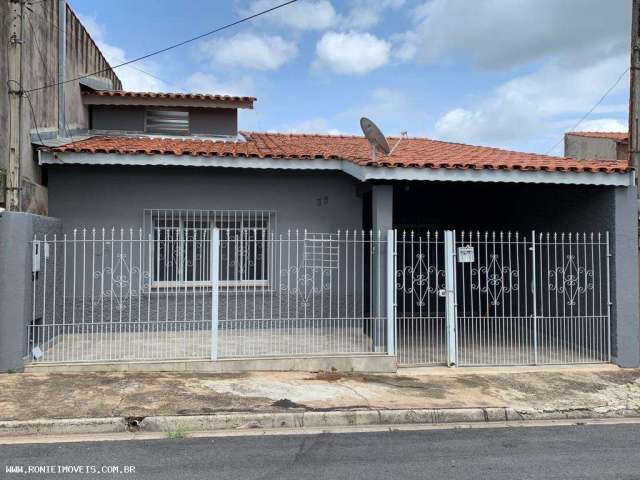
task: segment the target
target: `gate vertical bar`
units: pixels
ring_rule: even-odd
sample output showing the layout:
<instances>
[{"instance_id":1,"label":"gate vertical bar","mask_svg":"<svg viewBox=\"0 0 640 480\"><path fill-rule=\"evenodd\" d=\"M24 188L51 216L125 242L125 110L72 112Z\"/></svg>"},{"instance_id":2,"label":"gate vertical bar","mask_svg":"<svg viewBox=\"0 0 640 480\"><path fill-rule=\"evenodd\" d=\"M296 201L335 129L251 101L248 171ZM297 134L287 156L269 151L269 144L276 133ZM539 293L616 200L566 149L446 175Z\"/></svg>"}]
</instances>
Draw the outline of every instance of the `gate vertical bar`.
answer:
<instances>
[{"instance_id":1,"label":"gate vertical bar","mask_svg":"<svg viewBox=\"0 0 640 480\"><path fill-rule=\"evenodd\" d=\"M218 342L218 330L219 316L218 307L219 281L220 231L218 228L214 228L212 232L211 241L211 270L210 274L211 278L211 288L212 292L211 307L211 313L212 317L211 322L211 360L217 360L218 354L218 350L217 346Z\"/></svg>"},{"instance_id":2,"label":"gate vertical bar","mask_svg":"<svg viewBox=\"0 0 640 480\"><path fill-rule=\"evenodd\" d=\"M395 281L395 277L396 269L395 265L396 247L395 230L387 230L387 280L386 284L387 290L386 311L387 315L387 355L395 355Z\"/></svg>"},{"instance_id":3,"label":"gate vertical bar","mask_svg":"<svg viewBox=\"0 0 640 480\"><path fill-rule=\"evenodd\" d=\"M611 298L610 275L610 257L611 259L610 246L609 233L608 230L605 234L606 246L606 284L607 306L606 330L607 340L607 356L606 361L609 362L611 361L611 309L612 305ZM602 310L602 305L599 309Z\"/></svg>"},{"instance_id":4,"label":"gate vertical bar","mask_svg":"<svg viewBox=\"0 0 640 480\"><path fill-rule=\"evenodd\" d=\"M445 311L447 328L448 358L448 365L453 366L457 365L458 361L457 356L457 331L456 298L455 261L455 231L444 231L445 265L445 287L444 294L446 307Z\"/></svg>"},{"instance_id":5,"label":"gate vertical bar","mask_svg":"<svg viewBox=\"0 0 640 480\"><path fill-rule=\"evenodd\" d=\"M537 289L536 260L536 252L535 231L531 231L532 269L532 285L531 289L532 295L533 328L534 364L538 365L538 342L537 319ZM541 276L542 272L540 272Z\"/></svg>"}]
</instances>

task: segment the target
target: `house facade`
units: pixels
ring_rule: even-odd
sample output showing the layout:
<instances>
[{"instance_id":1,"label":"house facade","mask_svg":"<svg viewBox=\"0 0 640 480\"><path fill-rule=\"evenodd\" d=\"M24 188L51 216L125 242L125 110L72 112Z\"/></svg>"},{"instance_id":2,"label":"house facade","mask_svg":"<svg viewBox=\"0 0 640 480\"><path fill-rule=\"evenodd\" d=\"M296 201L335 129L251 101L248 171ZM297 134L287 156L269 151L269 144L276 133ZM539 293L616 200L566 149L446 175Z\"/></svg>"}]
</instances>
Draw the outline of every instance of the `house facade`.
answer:
<instances>
[{"instance_id":1,"label":"house facade","mask_svg":"<svg viewBox=\"0 0 640 480\"><path fill-rule=\"evenodd\" d=\"M640 360L637 287L637 233L634 174L625 160L576 160L414 138L388 138L393 152L373 155L365 137L243 132L237 128L237 109L254 107L255 98L212 95L95 91L82 94L91 125L82 139L38 151L38 162L48 174L50 215L58 220L34 237L33 294L24 341L29 365L150 361L228 361L305 359L307 367L321 357L331 357L341 368L387 370L406 365L485 365L607 363L636 367Z\"/></svg>"}]
</instances>

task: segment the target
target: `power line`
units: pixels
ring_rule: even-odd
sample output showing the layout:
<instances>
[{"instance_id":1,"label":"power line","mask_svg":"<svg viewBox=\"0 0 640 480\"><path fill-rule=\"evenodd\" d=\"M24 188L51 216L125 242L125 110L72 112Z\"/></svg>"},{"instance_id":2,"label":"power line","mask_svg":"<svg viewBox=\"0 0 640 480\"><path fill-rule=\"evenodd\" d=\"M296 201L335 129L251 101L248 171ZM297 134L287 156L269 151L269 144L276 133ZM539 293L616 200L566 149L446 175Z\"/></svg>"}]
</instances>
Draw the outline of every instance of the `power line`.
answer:
<instances>
[{"instance_id":1,"label":"power line","mask_svg":"<svg viewBox=\"0 0 640 480\"><path fill-rule=\"evenodd\" d=\"M139 67L132 65L128 65L129 67L134 69L144 74L157 80L161 81L166 84L174 86L183 91L186 91L186 89L166 80ZM50 23L52 27L64 33L65 33L56 23L53 19L49 19L40 14L34 10L28 8L29 12L39 17L46 22Z\"/></svg>"},{"instance_id":2,"label":"power line","mask_svg":"<svg viewBox=\"0 0 640 480\"><path fill-rule=\"evenodd\" d=\"M616 80L593 106L588 112L584 114L581 118L569 131L575 131L582 123L604 100L618 84L626 74L630 71L630 67L626 68ZM562 136L558 142L551 147L544 155L548 155L565 139Z\"/></svg>"},{"instance_id":3,"label":"power line","mask_svg":"<svg viewBox=\"0 0 640 480\"><path fill-rule=\"evenodd\" d=\"M45 85L28 90L27 93L37 91L82 79L140 61L176 48L230 28L237 25L253 19L276 10L288 5L296 2L298 0L290 0L283 3L249 16L188 39L158 50L133 59L108 68L103 69L60 82Z\"/></svg>"}]
</instances>

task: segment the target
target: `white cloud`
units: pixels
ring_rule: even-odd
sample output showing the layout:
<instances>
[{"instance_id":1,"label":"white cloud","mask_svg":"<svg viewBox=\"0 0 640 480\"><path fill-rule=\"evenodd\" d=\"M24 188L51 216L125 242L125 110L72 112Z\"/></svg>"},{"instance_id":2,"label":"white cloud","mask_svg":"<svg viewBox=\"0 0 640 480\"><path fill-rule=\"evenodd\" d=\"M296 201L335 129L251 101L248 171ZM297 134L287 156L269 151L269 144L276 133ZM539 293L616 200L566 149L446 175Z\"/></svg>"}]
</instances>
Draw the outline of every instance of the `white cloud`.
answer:
<instances>
[{"instance_id":1,"label":"white cloud","mask_svg":"<svg viewBox=\"0 0 640 480\"><path fill-rule=\"evenodd\" d=\"M475 103L466 108L454 108L441 117L436 124L435 132L437 136L450 140L474 143L508 142L548 134L557 127L556 122L558 118L570 114L574 115L588 111L627 66L628 58L625 53L598 61L578 68L570 67L558 62L550 62L533 73L515 78L499 86L483 100ZM626 87L625 82L619 82L617 89L618 94Z\"/></svg>"},{"instance_id":2,"label":"white cloud","mask_svg":"<svg viewBox=\"0 0 640 480\"><path fill-rule=\"evenodd\" d=\"M509 67L543 59L549 55L563 54L580 64L584 55L590 56L605 55L628 43L630 23L631 0L604 1L600 0L530 0L508 1L431 0L424 3L413 12L418 21L411 34L404 39L407 44L402 47L406 55L429 61L462 53L472 56L477 64L486 68Z\"/></svg>"},{"instance_id":3,"label":"white cloud","mask_svg":"<svg viewBox=\"0 0 640 480\"><path fill-rule=\"evenodd\" d=\"M345 28L350 29L364 30L369 29L379 24L385 14L385 9L396 9L404 6L406 0L350 0L350 4L346 15L343 19L342 24Z\"/></svg>"},{"instance_id":4,"label":"white cloud","mask_svg":"<svg viewBox=\"0 0 640 480\"><path fill-rule=\"evenodd\" d=\"M613 118L602 118L600 119L588 120L581 123L579 127L576 128L576 131L593 131L616 132L628 132L628 127L627 122L623 122L617 119Z\"/></svg>"},{"instance_id":5,"label":"white cloud","mask_svg":"<svg viewBox=\"0 0 640 480\"><path fill-rule=\"evenodd\" d=\"M213 75L202 72L195 72L185 80L185 85L191 92L198 93L221 94L241 96L255 96L256 87L252 78L248 76L243 76L236 80L228 81L222 81Z\"/></svg>"},{"instance_id":6,"label":"white cloud","mask_svg":"<svg viewBox=\"0 0 640 480\"><path fill-rule=\"evenodd\" d=\"M427 114L410 98L402 91L382 87L371 90L366 100L347 109L337 115L340 120L350 126L344 130L356 134L361 134L359 119L364 116L373 120L383 131L387 135L398 135L405 130L412 136L425 136Z\"/></svg>"},{"instance_id":7,"label":"white cloud","mask_svg":"<svg viewBox=\"0 0 640 480\"><path fill-rule=\"evenodd\" d=\"M368 33L350 32L346 33L326 32L316 46L317 59L315 65L316 69L325 67L338 74L355 75L362 75L381 67L389 62L390 52L391 47L389 43Z\"/></svg>"},{"instance_id":8,"label":"white cloud","mask_svg":"<svg viewBox=\"0 0 640 480\"><path fill-rule=\"evenodd\" d=\"M329 28L337 24L340 18L329 0L299 0L295 3L291 4L260 17L261 21L278 24L296 30L321 30ZM253 0L248 7L240 10L245 15L252 15L270 8L282 3L282 0Z\"/></svg>"},{"instance_id":9,"label":"white cloud","mask_svg":"<svg viewBox=\"0 0 640 480\"><path fill-rule=\"evenodd\" d=\"M166 91L171 90L170 86L164 81L154 77L158 75L158 68L157 64L151 61L146 61L120 67L114 70L116 74L120 79L125 90L138 91ZM85 27L109 63L112 67L131 60L124 49L113 45L105 41L106 29L93 17L79 14L80 21Z\"/></svg>"},{"instance_id":10,"label":"white cloud","mask_svg":"<svg viewBox=\"0 0 640 480\"><path fill-rule=\"evenodd\" d=\"M212 60L215 64L232 67L251 68L259 70L273 70L277 69L292 59L297 55L297 46L279 36L258 35L251 33L239 33L232 36L213 40L201 44L200 51Z\"/></svg>"}]
</instances>

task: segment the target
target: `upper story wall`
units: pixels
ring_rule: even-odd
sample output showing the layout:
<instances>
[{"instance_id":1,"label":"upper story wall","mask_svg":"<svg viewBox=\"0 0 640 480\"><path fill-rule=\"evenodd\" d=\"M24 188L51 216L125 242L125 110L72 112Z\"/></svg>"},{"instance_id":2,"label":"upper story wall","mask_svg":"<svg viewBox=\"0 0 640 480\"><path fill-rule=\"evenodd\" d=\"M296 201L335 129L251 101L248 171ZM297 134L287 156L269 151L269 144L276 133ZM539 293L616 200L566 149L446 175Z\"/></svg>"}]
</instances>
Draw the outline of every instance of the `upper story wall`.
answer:
<instances>
[{"instance_id":1,"label":"upper story wall","mask_svg":"<svg viewBox=\"0 0 640 480\"><path fill-rule=\"evenodd\" d=\"M136 106L91 105L90 110L90 129L100 131L115 131L137 133L154 133L146 131L145 125L146 111L148 107ZM167 110L189 111L189 132L193 135L236 136L238 132L237 125L237 109L229 108L167 108ZM163 108L165 107L153 107L153 109Z\"/></svg>"},{"instance_id":2,"label":"upper story wall","mask_svg":"<svg viewBox=\"0 0 640 480\"><path fill-rule=\"evenodd\" d=\"M625 142L621 142L608 138L602 138L590 137L566 134L564 139L565 145L564 153L565 157L577 159L614 160L623 160L628 158L627 149L629 145Z\"/></svg>"},{"instance_id":3,"label":"upper story wall","mask_svg":"<svg viewBox=\"0 0 640 480\"><path fill-rule=\"evenodd\" d=\"M37 165L31 145L32 138L50 138L56 136L58 128L58 87L54 86L29 93L24 99L22 111L21 162L22 194L23 210L46 214L46 191L43 187L42 169ZM58 82L58 35L61 25L58 16L58 0L49 0L38 2L30 2L25 10L22 38L22 86L25 91ZM68 79L110 68L106 59L72 10L66 6L66 52L65 75ZM78 80L65 84L66 127L60 136L67 136L75 130L88 128L88 116L80 95L80 86ZM0 174L4 174L8 169L9 129L9 94L6 81L2 81L0 90ZM0 49L3 53L0 57L0 79L8 79L7 52L9 48L11 13L10 1L0 1ZM122 88L121 82L112 70L98 74L110 80L113 88ZM1 202L5 199L3 190Z\"/></svg>"}]
</instances>

